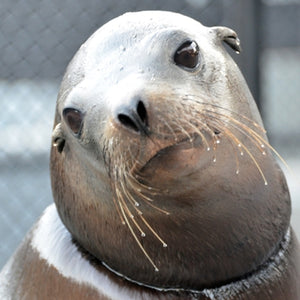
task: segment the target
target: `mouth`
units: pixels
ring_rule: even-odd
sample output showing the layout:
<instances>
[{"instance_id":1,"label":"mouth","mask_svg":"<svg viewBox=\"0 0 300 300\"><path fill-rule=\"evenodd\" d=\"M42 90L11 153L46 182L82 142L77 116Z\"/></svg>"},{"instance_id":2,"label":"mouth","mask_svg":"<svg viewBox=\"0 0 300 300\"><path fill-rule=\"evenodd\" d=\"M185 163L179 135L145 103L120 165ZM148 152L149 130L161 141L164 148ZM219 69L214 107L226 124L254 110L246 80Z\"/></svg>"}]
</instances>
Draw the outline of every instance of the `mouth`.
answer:
<instances>
[{"instance_id":1,"label":"mouth","mask_svg":"<svg viewBox=\"0 0 300 300\"><path fill-rule=\"evenodd\" d=\"M208 148L205 144L202 137L198 134L194 134L189 137L186 137L174 143L170 144L155 151L154 154L149 157L139 170L139 174L143 174L143 176L152 175L159 171L161 174L165 174L167 178L171 176L175 177L179 176L186 175L193 172L200 167L207 161L206 157L207 157L206 153L209 153Z\"/></svg>"}]
</instances>

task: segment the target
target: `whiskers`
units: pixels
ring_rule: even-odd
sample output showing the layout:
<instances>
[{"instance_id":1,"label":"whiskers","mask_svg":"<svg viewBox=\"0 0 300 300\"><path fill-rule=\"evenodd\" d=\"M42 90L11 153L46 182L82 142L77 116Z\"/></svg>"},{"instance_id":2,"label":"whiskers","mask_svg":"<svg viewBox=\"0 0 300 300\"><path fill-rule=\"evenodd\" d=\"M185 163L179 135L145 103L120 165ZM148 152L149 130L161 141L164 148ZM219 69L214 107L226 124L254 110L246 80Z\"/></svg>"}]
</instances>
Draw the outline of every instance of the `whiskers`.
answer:
<instances>
[{"instance_id":1,"label":"whiskers","mask_svg":"<svg viewBox=\"0 0 300 300\"><path fill-rule=\"evenodd\" d=\"M239 175L241 170L241 159L250 159L264 185L268 186L268 180L263 169L262 161L271 151L287 166L284 160L266 139L266 132L261 125L247 117L231 110L217 105L194 100L194 97L187 98L172 104L172 109L165 104L156 106L152 114L156 118L150 125L149 136L143 138L148 139L160 146L161 141L169 141L170 146L178 145L183 142L192 144L190 148L203 147L204 151L211 152L212 164L216 163L218 159L217 154L221 155L222 151L217 151L220 149L226 151L227 157L232 155L235 166L234 168L235 175ZM142 138L123 142L119 137L118 143L110 141L106 143L104 148L107 153L113 153L107 159L112 188L114 205L121 221L129 230L134 240L155 271L159 271L157 265L144 246L143 240L150 234L166 249L167 244L145 215L150 215L149 210L154 210L153 215L161 214L167 216L171 214L154 202L164 192L156 187L150 186L143 178L135 166L143 166L144 162L140 161L140 152L144 151Z\"/></svg>"},{"instance_id":2,"label":"whiskers","mask_svg":"<svg viewBox=\"0 0 300 300\"><path fill-rule=\"evenodd\" d=\"M169 212L153 204L153 197L159 192L154 188L146 185L141 182L133 175L130 167L124 161L121 155L111 168L111 176L114 178L111 180L112 186L112 190L114 194L113 199L117 212L123 225L127 226L136 243L153 267L155 271L160 271L141 242L141 239L146 238L147 236L146 232L153 235L159 242L163 248L167 248L167 244L147 220L141 209L142 206L148 206L152 209L156 210L157 212L165 215L169 215Z\"/></svg>"},{"instance_id":3,"label":"whiskers","mask_svg":"<svg viewBox=\"0 0 300 300\"><path fill-rule=\"evenodd\" d=\"M267 150L269 150L284 164L286 168L290 170L290 168L282 157L269 143L266 138L266 131L261 125L246 116L233 111L227 108L217 105L186 98L187 105L196 108L198 118L202 120L199 124L200 128L206 128L206 132L210 135L213 141L213 151L216 152L216 146L221 143L221 139L226 139L230 142L235 157L236 167L235 172L238 176L240 172L240 158L243 157L248 156L256 168L263 181L264 185L269 185L263 169L260 164L260 158L256 155L267 156ZM216 162L216 158L214 154L213 162ZM206 123L206 126L203 126L203 119ZM214 130L207 130L208 127ZM204 142L206 144L205 139Z\"/></svg>"}]
</instances>

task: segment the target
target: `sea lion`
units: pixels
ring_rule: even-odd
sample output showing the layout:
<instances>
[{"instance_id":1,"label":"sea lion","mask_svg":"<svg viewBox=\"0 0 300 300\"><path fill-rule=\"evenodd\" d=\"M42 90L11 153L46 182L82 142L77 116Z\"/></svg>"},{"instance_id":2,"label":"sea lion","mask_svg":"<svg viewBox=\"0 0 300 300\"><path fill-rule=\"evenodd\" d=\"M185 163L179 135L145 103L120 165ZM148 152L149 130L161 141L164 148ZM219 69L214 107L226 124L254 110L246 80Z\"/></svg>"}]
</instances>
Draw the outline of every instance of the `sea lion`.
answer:
<instances>
[{"instance_id":1,"label":"sea lion","mask_svg":"<svg viewBox=\"0 0 300 300\"><path fill-rule=\"evenodd\" d=\"M51 179L55 204L48 208L1 273L1 295L15 299L266 299L299 299L299 248L290 224L291 205L286 181L272 154L275 150L269 145L257 108L240 71L225 49L222 41L239 53L240 45L236 32L224 27L206 27L194 20L176 13L155 11L126 14L109 22L93 34L82 46L69 65L62 82L57 102L51 153Z\"/></svg>"}]
</instances>

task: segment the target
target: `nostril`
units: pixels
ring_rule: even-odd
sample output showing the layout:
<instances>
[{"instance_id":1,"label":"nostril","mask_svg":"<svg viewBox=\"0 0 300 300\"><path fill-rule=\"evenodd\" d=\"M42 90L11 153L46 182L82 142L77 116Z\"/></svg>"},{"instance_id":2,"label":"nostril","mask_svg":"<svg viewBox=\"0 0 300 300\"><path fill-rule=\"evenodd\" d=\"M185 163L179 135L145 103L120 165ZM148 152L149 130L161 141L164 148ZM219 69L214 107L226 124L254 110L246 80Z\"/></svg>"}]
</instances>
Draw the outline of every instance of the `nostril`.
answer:
<instances>
[{"instance_id":1,"label":"nostril","mask_svg":"<svg viewBox=\"0 0 300 300\"><path fill-rule=\"evenodd\" d=\"M141 101L139 101L137 107L137 113L140 119L145 126L148 126L147 113L144 103Z\"/></svg>"},{"instance_id":2,"label":"nostril","mask_svg":"<svg viewBox=\"0 0 300 300\"><path fill-rule=\"evenodd\" d=\"M138 101L137 105L134 107L122 107L120 112L117 116L118 119L121 124L126 127L130 129L136 131L134 132L147 133L148 131L148 122L147 111L143 102L144 101Z\"/></svg>"},{"instance_id":3,"label":"nostril","mask_svg":"<svg viewBox=\"0 0 300 300\"><path fill-rule=\"evenodd\" d=\"M138 127L137 126L133 120L127 115L123 114L119 114L118 117L119 120L121 124L125 126L126 127L130 128L137 132L139 131Z\"/></svg>"}]
</instances>

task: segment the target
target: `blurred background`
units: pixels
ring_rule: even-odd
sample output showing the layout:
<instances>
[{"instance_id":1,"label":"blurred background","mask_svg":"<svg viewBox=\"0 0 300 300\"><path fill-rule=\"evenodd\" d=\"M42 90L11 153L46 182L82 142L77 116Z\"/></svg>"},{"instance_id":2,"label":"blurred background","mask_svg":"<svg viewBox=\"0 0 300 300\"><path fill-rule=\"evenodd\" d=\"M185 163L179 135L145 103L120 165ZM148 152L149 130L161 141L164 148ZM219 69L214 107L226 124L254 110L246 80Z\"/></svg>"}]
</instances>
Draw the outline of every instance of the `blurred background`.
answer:
<instances>
[{"instance_id":1,"label":"blurred background","mask_svg":"<svg viewBox=\"0 0 300 300\"><path fill-rule=\"evenodd\" d=\"M206 26L223 25L228 26L237 31L242 43L243 52L239 55L232 54L243 72L260 109L271 143L285 159L296 174L292 175L284 169L287 177L293 202L292 222L299 238L300 231L300 103L300 0L176 0L154 0L150 1L128 0L50 0L0 0L0 238L0 269L46 206L52 202L49 174L49 153L55 104L59 84L68 63L79 47L97 28L111 19L127 11L152 10L168 10L182 13L201 21Z\"/></svg>"}]
</instances>

